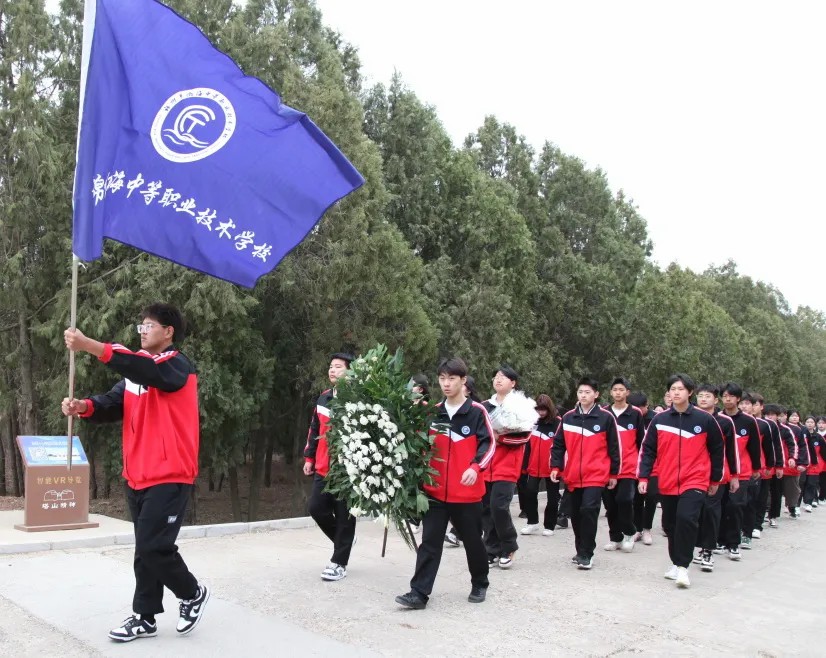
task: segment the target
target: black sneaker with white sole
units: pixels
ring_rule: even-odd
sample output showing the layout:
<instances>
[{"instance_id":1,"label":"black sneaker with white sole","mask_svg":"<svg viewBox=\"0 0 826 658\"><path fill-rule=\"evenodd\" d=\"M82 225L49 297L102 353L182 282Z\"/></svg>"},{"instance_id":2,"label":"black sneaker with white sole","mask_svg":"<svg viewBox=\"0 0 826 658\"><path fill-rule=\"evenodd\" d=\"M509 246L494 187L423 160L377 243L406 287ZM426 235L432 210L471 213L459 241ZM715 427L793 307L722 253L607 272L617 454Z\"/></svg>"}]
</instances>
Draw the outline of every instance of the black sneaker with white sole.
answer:
<instances>
[{"instance_id":1,"label":"black sneaker with white sole","mask_svg":"<svg viewBox=\"0 0 826 658\"><path fill-rule=\"evenodd\" d=\"M210 597L211 592L206 585L201 584L198 588L196 595L192 600L181 600L179 606L179 619L176 631L181 634L186 634L192 631L199 622L203 616L204 609Z\"/></svg>"},{"instance_id":2,"label":"black sneaker with white sole","mask_svg":"<svg viewBox=\"0 0 826 658\"><path fill-rule=\"evenodd\" d=\"M590 570L593 566L593 556L589 557L582 556L578 556L576 563L577 568L581 570Z\"/></svg>"},{"instance_id":3,"label":"black sneaker with white sole","mask_svg":"<svg viewBox=\"0 0 826 658\"><path fill-rule=\"evenodd\" d=\"M157 625L146 620L142 619L140 615L132 615L123 621L121 626L110 631L108 637L113 640L119 642L127 642L144 637L151 637L157 635Z\"/></svg>"}]
</instances>

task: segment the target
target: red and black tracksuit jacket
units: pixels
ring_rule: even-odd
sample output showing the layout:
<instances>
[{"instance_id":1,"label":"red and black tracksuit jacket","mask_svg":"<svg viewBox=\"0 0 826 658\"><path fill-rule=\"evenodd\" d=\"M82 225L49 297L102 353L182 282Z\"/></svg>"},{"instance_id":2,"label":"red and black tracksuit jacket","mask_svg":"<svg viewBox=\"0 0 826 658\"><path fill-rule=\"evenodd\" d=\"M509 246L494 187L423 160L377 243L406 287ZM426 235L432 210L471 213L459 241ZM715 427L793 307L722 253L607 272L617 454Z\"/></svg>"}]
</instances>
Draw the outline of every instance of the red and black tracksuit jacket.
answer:
<instances>
[{"instance_id":1,"label":"red and black tracksuit jacket","mask_svg":"<svg viewBox=\"0 0 826 658\"><path fill-rule=\"evenodd\" d=\"M539 422L531 434L528 448L526 452L527 458L526 471L529 476L537 478L550 478L550 466L551 450L555 436L561 425L561 417L557 416L556 418Z\"/></svg>"},{"instance_id":2,"label":"red and black tracksuit jacket","mask_svg":"<svg viewBox=\"0 0 826 658\"><path fill-rule=\"evenodd\" d=\"M707 490L711 483L720 483L723 476L724 446L721 429L713 416L690 404L685 412L679 412L673 407L657 415L649 426L644 439L639 462L638 479L643 482L647 481L656 463L658 472L658 487L661 495L679 495L690 489Z\"/></svg>"},{"instance_id":3,"label":"red and black tracksuit jacket","mask_svg":"<svg viewBox=\"0 0 826 658\"><path fill-rule=\"evenodd\" d=\"M526 432L520 434L496 436L496 444L497 448L491 466L485 473L484 478L486 482L502 481L517 482L522 472L525 448L530 440L530 433ZM489 400L481 403L489 414L497 406Z\"/></svg>"},{"instance_id":4,"label":"red and black tracksuit jacket","mask_svg":"<svg viewBox=\"0 0 826 658\"><path fill-rule=\"evenodd\" d=\"M333 389L328 389L319 396L312 415L308 436L304 451L305 462L313 464L315 472L325 478L329 471L329 449L327 441L327 434L330 428L330 420L331 416L330 405L334 395Z\"/></svg>"},{"instance_id":5,"label":"red and black tracksuit jacket","mask_svg":"<svg viewBox=\"0 0 826 658\"><path fill-rule=\"evenodd\" d=\"M809 466L806 472L809 475L819 475L821 471L819 458L821 439L820 435L814 431L804 430L809 452Z\"/></svg>"},{"instance_id":6,"label":"red and black tracksuit jacket","mask_svg":"<svg viewBox=\"0 0 826 658\"><path fill-rule=\"evenodd\" d=\"M762 455L762 464L761 479L771 479L773 476L773 470L778 460L775 450L775 441L771 425L769 421L760 417L755 417L761 437Z\"/></svg>"},{"instance_id":7,"label":"red and black tracksuit jacket","mask_svg":"<svg viewBox=\"0 0 826 658\"><path fill-rule=\"evenodd\" d=\"M724 442L724 452L725 458L723 464L723 476L720 484L728 484L731 480L733 474L739 478L740 466L740 452L736 437L736 432L734 423L730 417L719 413L719 411L715 409L713 416L720 427Z\"/></svg>"},{"instance_id":8,"label":"red and black tracksuit jacket","mask_svg":"<svg viewBox=\"0 0 826 658\"><path fill-rule=\"evenodd\" d=\"M431 469L435 470L432 484L423 486L426 494L437 500L448 503L479 503L485 493L485 479L478 476L474 485L468 486L461 483L462 474L471 467L479 474L490 466L498 449L493 438L493 432L486 409L482 404L467 399L451 419L441 402L436 407L436 416L431 422L429 434L433 441L433 455L430 462Z\"/></svg>"},{"instance_id":9,"label":"red and black tracksuit jacket","mask_svg":"<svg viewBox=\"0 0 826 658\"><path fill-rule=\"evenodd\" d=\"M199 414L196 370L190 360L171 344L165 352L154 355L144 350L134 352L119 344L106 343L100 361L125 378L116 384L109 392L86 399L87 411L80 416L94 422L111 422L122 420L123 476L131 489L140 490L159 484L172 483L193 484L198 474L199 436Z\"/></svg>"},{"instance_id":10,"label":"red and black tracksuit jacket","mask_svg":"<svg viewBox=\"0 0 826 658\"><path fill-rule=\"evenodd\" d=\"M622 465L617 479L635 479L638 462L638 457L645 431L643 415L637 407L629 405L619 415L615 416L622 453ZM615 415L610 404L603 407L608 413Z\"/></svg>"},{"instance_id":11,"label":"red and black tracksuit jacket","mask_svg":"<svg viewBox=\"0 0 826 658\"><path fill-rule=\"evenodd\" d=\"M737 443L740 460L740 469L738 475L740 479L748 480L755 474L759 474L762 468L761 455L762 450L760 434L755 417L738 410L735 414L729 416L734 424Z\"/></svg>"},{"instance_id":12,"label":"red and black tracksuit jacket","mask_svg":"<svg viewBox=\"0 0 826 658\"><path fill-rule=\"evenodd\" d=\"M610 477L617 477L622 468L622 452L616 420L613 415L596 405L586 414L578 404L576 408L563 415L561 431L558 431L551 449L551 470L562 471L562 476L569 490L588 487L605 487Z\"/></svg>"},{"instance_id":13,"label":"red and black tracksuit jacket","mask_svg":"<svg viewBox=\"0 0 826 658\"><path fill-rule=\"evenodd\" d=\"M770 429L775 458L774 467L782 469L785 468L788 457L788 451L781 433L780 425L776 420L764 419Z\"/></svg>"},{"instance_id":14,"label":"red and black tracksuit jacket","mask_svg":"<svg viewBox=\"0 0 826 658\"><path fill-rule=\"evenodd\" d=\"M809 454L805 436L804 430L800 425L782 424L792 436L795 453L794 457L797 466L809 466ZM785 467L784 471L784 475L796 476L800 474L796 467L792 468Z\"/></svg>"}]
</instances>

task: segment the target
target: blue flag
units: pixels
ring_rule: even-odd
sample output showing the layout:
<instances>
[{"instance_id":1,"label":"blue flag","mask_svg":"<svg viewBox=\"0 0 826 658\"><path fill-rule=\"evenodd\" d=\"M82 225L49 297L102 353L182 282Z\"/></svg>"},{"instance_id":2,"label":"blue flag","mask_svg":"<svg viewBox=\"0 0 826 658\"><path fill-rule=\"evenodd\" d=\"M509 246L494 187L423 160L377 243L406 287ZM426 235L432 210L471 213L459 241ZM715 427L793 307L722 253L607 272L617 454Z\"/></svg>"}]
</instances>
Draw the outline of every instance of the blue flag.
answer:
<instances>
[{"instance_id":1,"label":"blue flag","mask_svg":"<svg viewBox=\"0 0 826 658\"><path fill-rule=\"evenodd\" d=\"M251 288L306 236L330 205L361 186L365 180L321 130L304 114L282 104L279 96L258 79L246 76L230 58L214 48L207 38L193 25L156 0L87 0L84 36L88 45L89 26L93 25L82 97L74 196L73 253L84 262L100 258L106 237L222 279Z\"/></svg>"}]
</instances>

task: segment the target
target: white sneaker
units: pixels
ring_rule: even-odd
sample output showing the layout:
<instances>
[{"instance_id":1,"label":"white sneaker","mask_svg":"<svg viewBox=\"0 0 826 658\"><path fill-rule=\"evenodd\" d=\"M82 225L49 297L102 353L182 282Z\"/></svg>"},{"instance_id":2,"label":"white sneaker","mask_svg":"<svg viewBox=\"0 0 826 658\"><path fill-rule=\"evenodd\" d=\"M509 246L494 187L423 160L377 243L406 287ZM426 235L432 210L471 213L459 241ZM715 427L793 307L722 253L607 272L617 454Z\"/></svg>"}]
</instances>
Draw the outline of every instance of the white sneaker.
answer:
<instances>
[{"instance_id":1,"label":"white sneaker","mask_svg":"<svg viewBox=\"0 0 826 658\"><path fill-rule=\"evenodd\" d=\"M794 515L797 517L801 516L800 515L800 507L795 507L794 510Z\"/></svg>"},{"instance_id":2,"label":"white sneaker","mask_svg":"<svg viewBox=\"0 0 826 658\"><path fill-rule=\"evenodd\" d=\"M620 549L620 542L616 542L610 541L604 546L604 551L616 551Z\"/></svg>"},{"instance_id":3,"label":"white sneaker","mask_svg":"<svg viewBox=\"0 0 826 658\"><path fill-rule=\"evenodd\" d=\"M690 581L688 576L688 572L687 568L683 567L677 567L676 580L676 584L678 588L686 588L690 587Z\"/></svg>"},{"instance_id":4,"label":"white sneaker","mask_svg":"<svg viewBox=\"0 0 826 658\"><path fill-rule=\"evenodd\" d=\"M778 523L776 519L770 519L769 522L769 527L777 529L779 527Z\"/></svg>"},{"instance_id":5,"label":"white sneaker","mask_svg":"<svg viewBox=\"0 0 826 658\"><path fill-rule=\"evenodd\" d=\"M642 533L641 538L642 544L650 546L653 542L652 536L650 530L643 530Z\"/></svg>"},{"instance_id":6,"label":"white sneaker","mask_svg":"<svg viewBox=\"0 0 826 658\"><path fill-rule=\"evenodd\" d=\"M677 580L678 572L678 567L675 565L671 565L664 575L665 578L671 580Z\"/></svg>"},{"instance_id":7,"label":"white sneaker","mask_svg":"<svg viewBox=\"0 0 826 658\"><path fill-rule=\"evenodd\" d=\"M637 542L641 541L642 537L642 535L640 532L636 532L634 536L634 541Z\"/></svg>"},{"instance_id":8,"label":"white sneaker","mask_svg":"<svg viewBox=\"0 0 826 658\"><path fill-rule=\"evenodd\" d=\"M623 537L620 547L623 552L629 553L633 551L635 543L635 535L628 535Z\"/></svg>"},{"instance_id":9,"label":"white sneaker","mask_svg":"<svg viewBox=\"0 0 826 658\"><path fill-rule=\"evenodd\" d=\"M542 530L542 535L545 536L552 536L554 535L554 531L552 529L548 529L546 528Z\"/></svg>"},{"instance_id":10,"label":"white sneaker","mask_svg":"<svg viewBox=\"0 0 826 658\"><path fill-rule=\"evenodd\" d=\"M541 528L540 524L529 524L525 526L520 530L520 534L525 535L539 534Z\"/></svg>"},{"instance_id":11,"label":"white sneaker","mask_svg":"<svg viewBox=\"0 0 826 658\"><path fill-rule=\"evenodd\" d=\"M752 538L757 539L761 538L761 530L757 529L754 529L752 533Z\"/></svg>"},{"instance_id":12,"label":"white sneaker","mask_svg":"<svg viewBox=\"0 0 826 658\"><path fill-rule=\"evenodd\" d=\"M809 513L811 513L813 509L811 504L807 504L805 505L804 506L804 510Z\"/></svg>"},{"instance_id":13,"label":"white sneaker","mask_svg":"<svg viewBox=\"0 0 826 658\"><path fill-rule=\"evenodd\" d=\"M339 581L347 576L346 567L331 562L322 572L321 575L322 580L329 581Z\"/></svg>"}]
</instances>

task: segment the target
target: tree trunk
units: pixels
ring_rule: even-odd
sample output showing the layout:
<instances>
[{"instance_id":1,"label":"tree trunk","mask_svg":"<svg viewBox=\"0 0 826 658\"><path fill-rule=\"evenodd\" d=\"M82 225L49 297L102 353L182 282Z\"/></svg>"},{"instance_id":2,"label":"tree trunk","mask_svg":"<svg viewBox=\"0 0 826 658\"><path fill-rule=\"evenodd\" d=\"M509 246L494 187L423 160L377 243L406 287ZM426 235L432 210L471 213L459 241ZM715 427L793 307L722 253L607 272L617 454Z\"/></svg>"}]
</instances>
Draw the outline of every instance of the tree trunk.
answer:
<instances>
[{"instance_id":1,"label":"tree trunk","mask_svg":"<svg viewBox=\"0 0 826 658\"><path fill-rule=\"evenodd\" d=\"M94 442L89 441L86 448L87 458L89 463L90 481L90 499L98 499L98 485L95 455Z\"/></svg>"},{"instance_id":2,"label":"tree trunk","mask_svg":"<svg viewBox=\"0 0 826 658\"><path fill-rule=\"evenodd\" d=\"M208 491L212 492L215 491L214 470L210 467L208 470Z\"/></svg>"},{"instance_id":3,"label":"tree trunk","mask_svg":"<svg viewBox=\"0 0 826 658\"><path fill-rule=\"evenodd\" d=\"M264 464L264 485L267 489L271 487L273 454L275 441L275 433L271 430L268 435L266 453Z\"/></svg>"},{"instance_id":4,"label":"tree trunk","mask_svg":"<svg viewBox=\"0 0 826 658\"><path fill-rule=\"evenodd\" d=\"M258 514L261 484L264 467L264 459L266 452L266 438L262 429L255 433L253 441L253 452L249 492L248 511L248 520L253 521L258 520Z\"/></svg>"},{"instance_id":5,"label":"tree trunk","mask_svg":"<svg viewBox=\"0 0 826 658\"><path fill-rule=\"evenodd\" d=\"M0 415L0 496L7 496L6 459L6 450L7 436L11 437L11 427L9 414Z\"/></svg>"},{"instance_id":6,"label":"tree trunk","mask_svg":"<svg viewBox=\"0 0 826 658\"><path fill-rule=\"evenodd\" d=\"M16 425L13 411L7 415L7 430L2 438L4 442L4 453L8 457L6 465L6 473L8 474L7 487L11 495L16 496L21 496L21 487L14 455L17 451L15 439L16 431Z\"/></svg>"},{"instance_id":7,"label":"tree trunk","mask_svg":"<svg viewBox=\"0 0 826 658\"><path fill-rule=\"evenodd\" d=\"M217 493L221 493L225 477L225 474L222 472L219 477L219 479L217 485Z\"/></svg>"},{"instance_id":8,"label":"tree trunk","mask_svg":"<svg viewBox=\"0 0 826 658\"><path fill-rule=\"evenodd\" d=\"M22 461L22 457L19 450L15 449L14 452L14 464L16 469L19 486L20 495L22 496L25 495L25 489L24 466Z\"/></svg>"},{"instance_id":9,"label":"tree trunk","mask_svg":"<svg viewBox=\"0 0 826 658\"><path fill-rule=\"evenodd\" d=\"M26 317L26 300L21 295L18 313L20 353L19 360L19 367L20 385L18 399L18 424L22 435L38 435L35 409L35 391L32 367L32 353L29 332L28 321Z\"/></svg>"},{"instance_id":10,"label":"tree trunk","mask_svg":"<svg viewBox=\"0 0 826 658\"><path fill-rule=\"evenodd\" d=\"M238 483L237 467L233 466L228 468L229 474L230 494L233 520L237 522L242 522L242 517L241 504Z\"/></svg>"}]
</instances>

